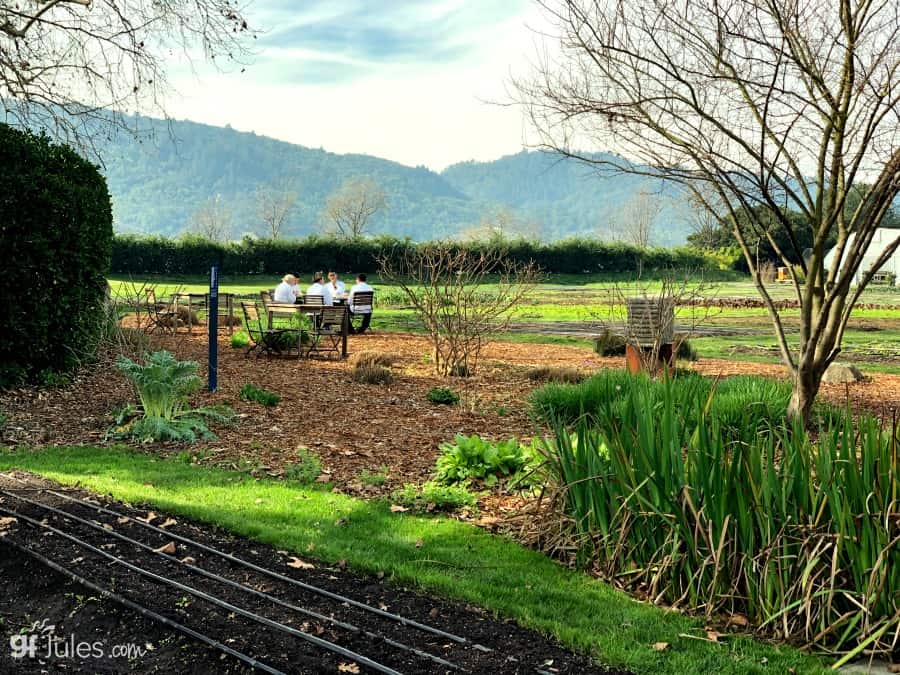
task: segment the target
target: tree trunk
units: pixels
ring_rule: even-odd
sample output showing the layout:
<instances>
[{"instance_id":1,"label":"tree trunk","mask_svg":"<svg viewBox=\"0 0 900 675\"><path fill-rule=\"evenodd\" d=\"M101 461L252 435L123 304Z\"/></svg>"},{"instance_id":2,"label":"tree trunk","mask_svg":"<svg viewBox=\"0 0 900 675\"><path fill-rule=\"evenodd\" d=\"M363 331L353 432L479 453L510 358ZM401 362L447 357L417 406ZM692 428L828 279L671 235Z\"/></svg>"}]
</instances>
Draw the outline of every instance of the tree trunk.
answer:
<instances>
[{"instance_id":1,"label":"tree trunk","mask_svg":"<svg viewBox=\"0 0 900 675\"><path fill-rule=\"evenodd\" d=\"M805 428L809 424L811 411L820 387L822 374L817 366L813 364L801 364L794 376L792 393L786 414L790 420L801 420Z\"/></svg>"}]
</instances>

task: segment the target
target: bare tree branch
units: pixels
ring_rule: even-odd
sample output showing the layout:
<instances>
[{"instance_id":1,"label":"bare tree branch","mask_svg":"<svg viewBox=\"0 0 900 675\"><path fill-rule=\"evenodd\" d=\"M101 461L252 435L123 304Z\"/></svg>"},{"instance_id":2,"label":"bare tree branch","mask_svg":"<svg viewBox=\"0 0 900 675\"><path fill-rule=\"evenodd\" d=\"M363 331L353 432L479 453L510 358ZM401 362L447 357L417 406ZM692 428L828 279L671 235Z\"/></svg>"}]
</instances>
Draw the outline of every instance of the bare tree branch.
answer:
<instances>
[{"instance_id":1,"label":"bare tree branch","mask_svg":"<svg viewBox=\"0 0 900 675\"><path fill-rule=\"evenodd\" d=\"M824 372L837 355L852 308L871 275L866 275L851 295L851 286L871 241L900 188L900 3L871 1L763 0L545 0L540 2L557 28L558 56L543 56L532 78L514 83L520 100L541 140L539 145L611 170L667 180L687 188L710 213L730 224L773 323L784 362L792 369L795 388L789 413L807 417ZM781 314L762 280L748 237L765 239L787 266L799 257L802 274L793 278L801 319L799 348L788 343ZM814 235L810 256L802 256L795 213ZM623 157L589 155L572 149L589 143L617 150ZM855 210L845 208L856 183L873 184ZM841 266L826 270L827 242L836 236ZM785 238L777 238L766 215L770 215Z\"/></svg>"}]
</instances>

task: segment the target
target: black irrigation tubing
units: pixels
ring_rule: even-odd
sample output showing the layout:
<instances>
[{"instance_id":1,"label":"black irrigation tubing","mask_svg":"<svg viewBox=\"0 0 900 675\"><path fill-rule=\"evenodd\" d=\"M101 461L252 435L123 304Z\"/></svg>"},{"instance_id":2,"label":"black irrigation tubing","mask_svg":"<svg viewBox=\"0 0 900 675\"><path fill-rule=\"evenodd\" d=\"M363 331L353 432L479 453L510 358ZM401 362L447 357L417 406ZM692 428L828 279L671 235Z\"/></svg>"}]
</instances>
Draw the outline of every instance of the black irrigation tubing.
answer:
<instances>
[{"instance_id":1,"label":"black irrigation tubing","mask_svg":"<svg viewBox=\"0 0 900 675\"><path fill-rule=\"evenodd\" d=\"M433 634L456 643L466 645L483 652L492 652L491 648L472 642L468 639L416 621L380 609L281 574L183 536L166 531L141 520L78 498L60 493L54 490L46 489L46 493L87 507L112 516L128 518L136 524L209 553L222 557L230 561L284 582L295 585L308 591L375 614L407 626Z\"/></svg>"},{"instance_id":2,"label":"black irrigation tubing","mask_svg":"<svg viewBox=\"0 0 900 675\"><path fill-rule=\"evenodd\" d=\"M378 640L390 646L434 662L444 667L454 670L466 671L458 665L430 653L371 631L360 628L354 625L284 601L278 598L179 559L113 530L108 530L101 525L52 506L38 502L5 490L0 490L0 494L26 503L51 512L89 527L100 532L157 555L177 565L185 567L195 573L218 582L250 594L288 609L348 631L361 634L368 638Z\"/></svg>"},{"instance_id":3,"label":"black irrigation tubing","mask_svg":"<svg viewBox=\"0 0 900 675\"><path fill-rule=\"evenodd\" d=\"M241 608L192 587L154 573L132 564L56 528L19 513L1 505L0 511L29 524L57 534L81 547L135 572L161 583L167 584L187 593L241 616L311 643L321 648L357 662L386 675L402 675L400 672L331 642L298 630Z\"/></svg>"},{"instance_id":4,"label":"black irrigation tubing","mask_svg":"<svg viewBox=\"0 0 900 675\"><path fill-rule=\"evenodd\" d=\"M29 548L13 541L5 537L0 543L0 546L7 545L33 558L47 567L57 572L97 594L136 612L145 617L208 645L226 654L234 657L253 668L267 673L271 675L287 675L283 671L277 670L210 637L155 612L86 579Z\"/></svg>"}]
</instances>

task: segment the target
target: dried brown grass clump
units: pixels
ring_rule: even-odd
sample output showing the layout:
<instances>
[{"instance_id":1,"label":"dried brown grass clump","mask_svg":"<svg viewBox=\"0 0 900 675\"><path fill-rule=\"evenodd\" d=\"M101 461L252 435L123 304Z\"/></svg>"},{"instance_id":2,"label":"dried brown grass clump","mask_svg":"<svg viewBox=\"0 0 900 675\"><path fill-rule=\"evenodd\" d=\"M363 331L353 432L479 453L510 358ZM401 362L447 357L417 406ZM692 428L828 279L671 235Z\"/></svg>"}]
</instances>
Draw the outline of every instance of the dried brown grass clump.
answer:
<instances>
[{"instance_id":1,"label":"dried brown grass clump","mask_svg":"<svg viewBox=\"0 0 900 675\"><path fill-rule=\"evenodd\" d=\"M391 353L383 353L371 350L364 350L351 355L348 362L355 368L378 366L389 368L397 362L400 358L399 354Z\"/></svg>"},{"instance_id":2,"label":"dried brown grass clump","mask_svg":"<svg viewBox=\"0 0 900 675\"><path fill-rule=\"evenodd\" d=\"M390 369L379 365L361 365L354 368L351 374L351 378L354 382L366 384L376 384L387 385L392 383L393 379L393 375Z\"/></svg>"},{"instance_id":3,"label":"dried brown grass clump","mask_svg":"<svg viewBox=\"0 0 900 675\"><path fill-rule=\"evenodd\" d=\"M588 376L584 372L573 367L553 366L541 366L533 368L526 373L529 380L541 382L572 383L573 384L582 382Z\"/></svg>"}]
</instances>

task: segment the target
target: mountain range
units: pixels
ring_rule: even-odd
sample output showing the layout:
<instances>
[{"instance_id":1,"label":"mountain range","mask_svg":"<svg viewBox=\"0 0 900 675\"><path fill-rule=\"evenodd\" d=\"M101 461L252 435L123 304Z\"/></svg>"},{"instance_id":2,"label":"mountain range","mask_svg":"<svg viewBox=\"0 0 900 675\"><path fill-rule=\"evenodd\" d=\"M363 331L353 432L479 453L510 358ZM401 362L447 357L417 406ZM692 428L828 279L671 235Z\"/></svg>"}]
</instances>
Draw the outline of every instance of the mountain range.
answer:
<instances>
[{"instance_id":1,"label":"mountain range","mask_svg":"<svg viewBox=\"0 0 900 675\"><path fill-rule=\"evenodd\" d=\"M300 236L325 230L322 212L328 197L347 179L366 176L382 186L389 207L372 218L369 233L387 234L419 240L471 235L486 223L501 222L503 233L550 241L576 235L611 239L630 199L646 189L642 178L628 175L600 176L593 167L546 152L524 151L489 162L470 161L452 165L440 173L363 154L337 154L245 132L188 121L165 121L142 117L140 126L149 132L137 138L121 133L97 145L113 201L115 224L117 232L176 236L187 230L193 214L210 199L218 199L231 216L233 237L259 231L257 191L263 187L288 184L298 197L287 219L285 235ZM675 196L654 194L656 212L651 242L660 245L678 245L690 234L683 207Z\"/></svg>"}]
</instances>

